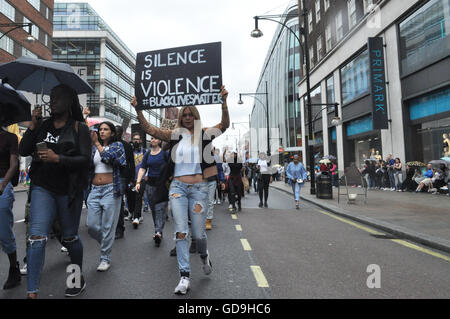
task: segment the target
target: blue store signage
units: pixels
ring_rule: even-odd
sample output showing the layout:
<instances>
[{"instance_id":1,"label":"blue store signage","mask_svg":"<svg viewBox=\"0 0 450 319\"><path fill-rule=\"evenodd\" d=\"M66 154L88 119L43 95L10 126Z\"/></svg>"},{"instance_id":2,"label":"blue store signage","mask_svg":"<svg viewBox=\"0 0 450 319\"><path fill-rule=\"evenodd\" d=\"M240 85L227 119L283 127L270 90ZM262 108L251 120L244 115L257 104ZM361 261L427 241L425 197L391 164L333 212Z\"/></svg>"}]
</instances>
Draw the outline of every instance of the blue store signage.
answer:
<instances>
[{"instance_id":1,"label":"blue store signage","mask_svg":"<svg viewBox=\"0 0 450 319\"><path fill-rule=\"evenodd\" d=\"M383 38L379 37L374 38L369 38L368 43L369 57L371 86L372 102L373 112L372 110L373 129L388 129L387 100L385 74L385 63L383 45Z\"/></svg>"}]
</instances>

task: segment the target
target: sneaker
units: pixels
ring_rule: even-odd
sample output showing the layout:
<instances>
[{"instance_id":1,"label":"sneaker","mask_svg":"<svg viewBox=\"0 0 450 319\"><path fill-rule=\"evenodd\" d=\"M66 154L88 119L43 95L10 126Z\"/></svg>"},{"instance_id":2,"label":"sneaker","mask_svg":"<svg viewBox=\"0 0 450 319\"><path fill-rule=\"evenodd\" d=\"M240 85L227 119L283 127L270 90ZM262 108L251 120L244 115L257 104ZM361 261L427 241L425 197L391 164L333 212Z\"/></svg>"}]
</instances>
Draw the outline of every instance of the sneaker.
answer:
<instances>
[{"instance_id":1,"label":"sneaker","mask_svg":"<svg viewBox=\"0 0 450 319\"><path fill-rule=\"evenodd\" d=\"M219 199L217 202L218 205L221 205L221 201Z\"/></svg>"},{"instance_id":2,"label":"sneaker","mask_svg":"<svg viewBox=\"0 0 450 319\"><path fill-rule=\"evenodd\" d=\"M190 286L190 278L188 277L181 277L181 279L179 283L175 289L174 293L176 294L183 295L187 293L188 290L189 292Z\"/></svg>"},{"instance_id":3,"label":"sneaker","mask_svg":"<svg viewBox=\"0 0 450 319\"><path fill-rule=\"evenodd\" d=\"M65 253L69 254L68 249L66 247L62 246L60 251L62 252L60 253Z\"/></svg>"},{"instance_id":4,"label":"sneaker","mask_svg":"<svg viewBox=\"0 0 450 319\"><path fill-rule=\"evenodd\" d=\"M228 208L230 211L233 207L233 205L231 203Z\"/></svg>"},{"instance_id":5,"label":"sneaker","mask_svg":"<svg viewBox=\"0 0 450 319\"><path fill-rule=\"evenodd\" d=\"M259 208L262 208L263 207L263 203L261 201L259 204Z\"/></svg>"},{"instance_id":6,"label":"sneaker","mask_svg":"<svg viewBox=\"0 0 450 319\"><path fill-rule=\"evenodd\" d=\"M266 201L264 204L265 209L266 208L268 208L268 205Z\"/></svg>"},{"instance_id":7,"label":"sneaker","mask_svg":"<svg viewBox=\"0 0 450 319\"><path fill-rule=\"evenodd\" d=\"M20 270L21 275L25 275L23 276L27 275L27 264L25 263L24 265Z\"/></svg>"},{"instance_id":8,"label":"sneaker","mask_svg":"<svg viewBox=\"0 0 450 319\"><path fill-rule=\"evenodd\" d=\"M140 216L139 221L140 224L143 223L144 220L142 216L141 218Z\"/></svg>"},{"instance_id":9,"label":"sneaker","mask_svg":"<svg viewBox=\"0 0 450 319\"><path fill-rule=\"evenodd\" d=\"M84 291L86 287L86 283L83 276L81 276L81 287L77 288L78 287L71 288L67 288L65 292L65 296L68 297L75 297L79 295Z\"/></svg>"},{"instance_id":10,"label":"sneaker","mask_svg":"<svg viewBox=\"0 0 450 319\"><path fill-rule=\"evenodd\" d=\"M170 256L177 256L176 247L174 247L170 252Z\"/></svg>"},{"instance_id":11,"label":"sneaker","mask_svg":"<svg viewBox=\"0 0 450 319\"><path fill-rule=\"evenodd\" d=\"M9 272L7 280L4 285L3 288L5 290L11 289L19 285L20 285L21 279L21 275L19 266L19 262L16 262L16 264L14 267L10 267L9 270Z\"/></svg>"},{"instance_id":12,"label":"sneaker","mask_svg":"<svg viewBox=\"0 0 450 319\"><path fill-rule=\"evenodd\" d=\"M208 256L204 258L201 258L202 262L202 269L205 275L210 275L212 271L212 264L208 253Z\"/></svg>"},{"instance_id":13,"label":"sneaker","mask_svg":"<svg viewBox=\"0 0 450 319\"><path fill-rule=\"evenodd\" d=\"M97 266L97 271L102 272L106 272L111 266L111 264L109 262L102 260L98 267Z\"/></svg>"},{"instance_id":14,"label":"sneaker","mask_svg":"<svg viewBox=\"0 0 450 319\"><path fill-rule=\"evenodd\" d=\"M160 247L161 240L162 236L161 233L157 232L154 236L153 239L155 243L156 248L157 247Z\"/></svg>"},{"instance_id":15,"label":"sneaker","mask_svg":"<svg viewBox=\"0 0 450 319\"><path fill-rule=\"evenodd\" d=\"M139 219L137 218L136 217L133 221L133 228L136 229L138 228L139 224Z\"/></svg>"}]
</instances>

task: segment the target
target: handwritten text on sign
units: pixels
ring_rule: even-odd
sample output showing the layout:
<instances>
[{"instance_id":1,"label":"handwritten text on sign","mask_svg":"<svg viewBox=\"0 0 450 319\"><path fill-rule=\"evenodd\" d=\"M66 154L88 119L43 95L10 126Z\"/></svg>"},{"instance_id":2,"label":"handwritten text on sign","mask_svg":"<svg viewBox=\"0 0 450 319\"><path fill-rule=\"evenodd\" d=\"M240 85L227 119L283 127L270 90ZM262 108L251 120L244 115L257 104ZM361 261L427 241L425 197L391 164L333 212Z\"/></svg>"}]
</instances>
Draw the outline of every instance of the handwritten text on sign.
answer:
<instances>
[{"instance_id":1,"label":"handwritten text on sign","mask_svg":"<svg viewBox=\"0 0 450 319\"><path fill-rule=\"evenodd\" d=\"M221 55L221 42L169 49L139 53L137 57L136 69L135 90L139 108L143 109L160 108L179 106L214 104L222 104L220 92L222 84Z\"/></svg>"}]
</instances>

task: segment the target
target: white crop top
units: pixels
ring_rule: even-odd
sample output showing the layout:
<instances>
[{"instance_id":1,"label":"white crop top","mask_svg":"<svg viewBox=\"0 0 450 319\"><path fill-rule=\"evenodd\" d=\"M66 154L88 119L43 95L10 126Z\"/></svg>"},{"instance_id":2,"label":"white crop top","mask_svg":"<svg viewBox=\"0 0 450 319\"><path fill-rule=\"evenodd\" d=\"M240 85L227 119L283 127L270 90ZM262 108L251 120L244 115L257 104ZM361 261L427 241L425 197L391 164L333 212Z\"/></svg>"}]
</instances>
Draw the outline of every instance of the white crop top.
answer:
<instances>
[{"instance_id":1,"label":"white crop top","mask_svg":"<svg viewBox=\"0 0 450 319\"><path fill-rule=\"evenodd\" d=\"M201 159L199 150L199 146L191 144L191 135L185 134L180 142L176 151L175 159L175 163L174 176L177 177L183 176L192 175L202 174L201 164Z\"/></svg>"},{"instance_id":2,"label":"white crop top","mask_svg":"<svg viewBox=\"0 0 450 319\"><path fill-rule=\"evenodd\" d=\"M113 167L102 162L100 154L98 150L96 150L94 157L95 174L96 173L113 173Z\"/></svg>"}]
</instances>

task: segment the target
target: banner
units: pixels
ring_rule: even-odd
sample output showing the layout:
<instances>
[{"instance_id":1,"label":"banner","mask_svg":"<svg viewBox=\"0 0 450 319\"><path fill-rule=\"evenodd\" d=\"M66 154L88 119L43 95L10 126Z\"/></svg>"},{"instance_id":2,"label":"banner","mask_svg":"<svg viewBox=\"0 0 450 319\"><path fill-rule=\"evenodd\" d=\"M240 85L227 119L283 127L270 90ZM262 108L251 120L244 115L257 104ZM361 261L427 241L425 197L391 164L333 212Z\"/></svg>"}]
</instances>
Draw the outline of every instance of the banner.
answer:
<instances>
[{"instance_id":1,"label":"banner","mask_svg":"<svg viewBox=\"0 0 450 319\"><path fill-rule=\"evenodd\" d=\"M383 38L379 37L374 38L369 38L368 43L369 56L371 85L372 105L373 109L372 112L373 130L382 129L388 129L387 98L385 75L385 62L384 55Z\"/></svg>"},{"instance_id":2,"label":"banner","mask_svg":"<svg viewBox=\"0 0 450 319\"><path fill-rule=\"evenodd\" d=\"M138 109L148 109L195 105L218 104L222 103L220 92L222 84L221 51L221 43L217 42L162 50L138 53L136 63L135 93L137 98Z\"/></svg>"}]
</instances>

